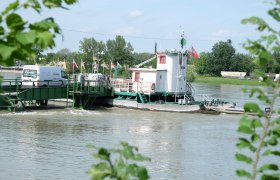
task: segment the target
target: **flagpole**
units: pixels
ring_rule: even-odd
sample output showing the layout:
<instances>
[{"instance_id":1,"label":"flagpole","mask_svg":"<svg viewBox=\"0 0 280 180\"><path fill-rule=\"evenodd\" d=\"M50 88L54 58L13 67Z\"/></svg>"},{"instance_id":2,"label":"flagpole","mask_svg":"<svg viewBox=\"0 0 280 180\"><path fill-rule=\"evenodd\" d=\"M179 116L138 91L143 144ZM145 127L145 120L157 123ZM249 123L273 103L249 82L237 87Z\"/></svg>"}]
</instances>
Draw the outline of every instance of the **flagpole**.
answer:
<instances>
[{"instance_id":1,"label":"flagpole","mask_svg":"<svg viewBox=\"0 0 280 180\"><path fill-rule=\"evenodd\" d=\"M112 66L112 62L111 60L110 67L110 79L111 77L111 72Z\"/></svg>"},{"instance_id":2,"label":"flagpole","mask_svg":"<svg viewBox=\"0 0 280 180\"><path fill-rule=\"evenodd\" d=\"M74 76L74 58L72 61L72 66L73 72L72 70Z\"/></svg>"},{"instance_id":3,"label":"flagpole","mask_svg":"<svg viewBox=\"0 0 280 180\"><path fill-rule=\"evenodd\" d=\"M103 61L103 73L104 75L104 71L105 61Z\"/></svg>"},{"instance_id":4,"label":"flagpole","mask_svg":"<svg viewBox=\"0 0 280 180\"><path fill-rule=\"evenodd\" d=\"M81 73L82 75L82 70L83 68L82 63L82 59L81 62Z\"/></svg>"}]
</instances>

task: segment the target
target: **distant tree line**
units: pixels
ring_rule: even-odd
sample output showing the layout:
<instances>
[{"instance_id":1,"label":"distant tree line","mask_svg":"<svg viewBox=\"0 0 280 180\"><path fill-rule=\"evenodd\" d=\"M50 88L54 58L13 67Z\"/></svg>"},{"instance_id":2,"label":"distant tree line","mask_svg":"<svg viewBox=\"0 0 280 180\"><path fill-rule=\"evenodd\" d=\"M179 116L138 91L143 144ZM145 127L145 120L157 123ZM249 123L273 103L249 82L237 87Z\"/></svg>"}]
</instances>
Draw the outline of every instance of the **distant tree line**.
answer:
<instances>
[{"instance_id":1,"label":"distant tree line","mask_svg":"<svg viewBox=\"0 0 280 180\"><path fill-rule=\"evenodd\" d=\"M93 60L98 61L99 67L99 72L103 72L102 64L106 64L110 68L111 63L116 65L119 64L125 67L132 67L152 57L155 54L149 53L140 53L134 52L133 46L122 37L118 35L112 40L107 40L106 42L98 41L94 38L85 38L79 42L79 51L72 52L68 49L62 49L55 53L51 53L43 54L43 51L38 47L34 47L37 54L36 61L24 62L26 63L51 64L55 64L58 62L66 61L68 72L72 72L73 60L80 66L82 60L84 64L84 68L83 72L91 72L92 68ZM204 52L200 53L200 59L190 58L187 64L194 65L193 71L201 75L220 76L221 71L236 71L245 72L249 75L256 70L261 70L267 73L279 73L280 69L279 65L280 61L280 54L275 52L266 65L259 66L253 61L254 57L247 54L237 53L235 48L232 46L231 41L220 41L213 45L211 52ZM155 67L156 65L156 60L144 65ZM108 72L111 70L106 68L104 72ZM81 66L79 69L75 69L76 72L80 71ZM123 74L124 68L119 71Z\"/></svg>"},{"instance_id":2,"label":"distant tree line","mask_svg":"<svg viewBox=\"0 0 280 180\"><path fill-rule=\"evenodd\" d=\"M84 64L84 68L83 72L92 72L92 65L94 61L98 61L100 71L103 69L101 65L107 64L110 69L111 62L116 65L119 64L123 67L131 67L140 63L152 57L155 54L147 53L138 53L134 52L132 45L128 42L121 36L117 35L114 40L107 40L106 42L98 41L94 38L85 38L79 42L79 51L72 52L68 49L62 49L56 53L52 52L50 53L42 54L43 52L39 50L36 51L37 53L36 63L41 64L55 64L58 62L67 62L67 70L72 73L72 65L73 61L75 61L79 67L82 61ZM34 64L33 60L32 62L24 62L26 63L30 63ZM109 71L107 68L104 70ZM78 68L76 71L80 71Z\"/></svg>"},{"instance_id":3,"label":"distant tree line","mask_svg":"<svg viewBox=\"0 0 280 180\"><path fill-rule=\"evenodd\" d=\"M275 52L267 63L261 66L256 64L253 60L256 59L252 56L247 54L237 53L235 49L232 45L230 41L221 41L213 45L211 52L204 52L200 54L200 60L191 59L190 64L193 64L195 67L195 72L202 75L220 76L221 71L232 71L247 72L247 76L248 75L256 70L261 70L267 73L279 73L280 69L279 65L280 61L280 54Z\"/></svg>"}]
</instances>

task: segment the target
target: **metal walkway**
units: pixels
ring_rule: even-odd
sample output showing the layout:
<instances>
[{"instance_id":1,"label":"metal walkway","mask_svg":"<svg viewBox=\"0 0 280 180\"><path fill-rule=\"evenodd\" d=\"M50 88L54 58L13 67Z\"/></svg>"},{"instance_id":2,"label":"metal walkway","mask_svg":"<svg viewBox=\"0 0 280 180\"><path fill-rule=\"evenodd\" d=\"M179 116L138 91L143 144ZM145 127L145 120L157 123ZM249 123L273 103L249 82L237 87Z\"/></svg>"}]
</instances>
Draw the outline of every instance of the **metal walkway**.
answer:
<instances>
[{"instance_id":1,"label":"metal walkway","mask_svg":"<svg viewBox=\"0 0 280 180\"><path fill-rule=\"evenodd\" d=\"M1 90L0 97L0 108L4 108L10 111L15 111L23 109L27 106L48 106L48 100L59 99L66 99L68 104L68 99L72 99L72 107L79 108L90 108L95 102L96 98L103 97L113 97L114 93L113 89L108 82L104 83L103 81L102 83L95 81L88 81L86 80L83 84L78 82L75 77L73 81L70 78L68 85L64 85L53 87L41 87L31 86L23 88L19 80L4 80L0 89Z\"/></svg>"}]
</instances>

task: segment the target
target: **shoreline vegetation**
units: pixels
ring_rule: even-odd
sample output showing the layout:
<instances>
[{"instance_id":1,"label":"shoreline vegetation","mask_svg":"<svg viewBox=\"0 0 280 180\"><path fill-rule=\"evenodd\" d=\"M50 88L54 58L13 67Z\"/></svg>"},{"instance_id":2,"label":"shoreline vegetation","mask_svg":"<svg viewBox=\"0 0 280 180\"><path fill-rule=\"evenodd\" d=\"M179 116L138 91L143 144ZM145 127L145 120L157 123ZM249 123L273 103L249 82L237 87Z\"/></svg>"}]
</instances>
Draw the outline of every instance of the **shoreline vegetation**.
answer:
<instances>
[{"instance_id":1,"label":"shoreline vegetation","mask_svg":"<svg viewBox=\"0 0 280 180\"><path fill-rule=\"evenodd\" d=\"M201 83L218 84L223 84L236 85L240 85L257 86L264 86L265 84L256 79L241 79L233 78L217 77L213 77L199 76L195 78L194 83Z\"/></svg>"}]
</instances>

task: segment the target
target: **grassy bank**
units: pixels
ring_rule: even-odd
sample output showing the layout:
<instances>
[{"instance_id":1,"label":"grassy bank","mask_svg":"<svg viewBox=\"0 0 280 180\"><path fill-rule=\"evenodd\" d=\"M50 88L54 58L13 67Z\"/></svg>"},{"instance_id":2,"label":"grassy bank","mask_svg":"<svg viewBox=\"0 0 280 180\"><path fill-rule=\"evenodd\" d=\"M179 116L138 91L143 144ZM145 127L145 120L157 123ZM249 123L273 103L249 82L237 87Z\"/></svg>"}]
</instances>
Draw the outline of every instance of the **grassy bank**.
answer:
<instances>
[{"instance_id":1,"label":"grassy bank","mask_svg":"<svg viewBox=\"0 0 280 180\"><path fill-rule=\"evenodd\" d=\"M199 76L198 78L197 76L194 82L199 83L203 83L220 84L224 84L241 85L257 86L261 86L264 84L260 82L259 81L254 79L254 80L241 79L231 78L215 77L205 77Z\"/></svg>"}]
</instances>

